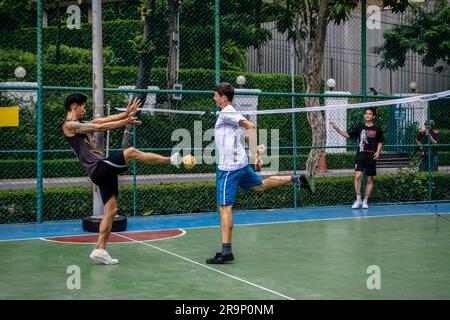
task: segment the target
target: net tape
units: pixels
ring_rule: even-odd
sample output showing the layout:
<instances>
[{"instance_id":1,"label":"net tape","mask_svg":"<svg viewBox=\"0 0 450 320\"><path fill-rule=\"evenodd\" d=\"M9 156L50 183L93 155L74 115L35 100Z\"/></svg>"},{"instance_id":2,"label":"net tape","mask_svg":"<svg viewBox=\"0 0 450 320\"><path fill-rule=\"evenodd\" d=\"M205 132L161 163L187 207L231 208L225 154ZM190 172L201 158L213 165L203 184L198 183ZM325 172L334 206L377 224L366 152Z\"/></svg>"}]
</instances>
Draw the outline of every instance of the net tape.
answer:
<instances>
[{"instance_id":1,"label":"net tape","mask_svg":"<svg viewBox=\"0 0 450 320\"><path fill-rule=\"evenodd\" d=\"M231 114L255 115L278 114L325 111L338 109L343 110L373 107L391 105L397 105L407 103L411 103L420 101L425 102L439 99L450 96L450 90L429 94L388 100L349 104L342 104L322 106L312 107L291 108L251 111L226 111L228 112L218 111L213 112L203 111L173 110L169 109L145 108L140 108L137 110L142 111L162 113L187 114L192 115L208 115ZM119 111L125 111L125 108L115 108Z\"/></svg>"}]
</instances>

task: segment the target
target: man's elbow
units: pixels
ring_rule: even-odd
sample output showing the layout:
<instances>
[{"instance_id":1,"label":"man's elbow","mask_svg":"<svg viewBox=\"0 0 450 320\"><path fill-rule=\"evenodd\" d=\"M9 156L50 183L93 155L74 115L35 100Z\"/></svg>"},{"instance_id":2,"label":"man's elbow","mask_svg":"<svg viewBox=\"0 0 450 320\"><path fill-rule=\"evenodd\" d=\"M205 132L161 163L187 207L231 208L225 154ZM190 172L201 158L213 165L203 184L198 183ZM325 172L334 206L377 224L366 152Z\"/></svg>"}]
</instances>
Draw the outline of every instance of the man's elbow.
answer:
<instances>
[{"instance_id":1,"label":"man's elbow","mask_svg":"<svg viewBox=\"0 0 450 320\"><path fill-rule=\"evenodd\" d=\"M104 125L106 124L94 124L93 129L94 132L103 132L108 130L108 128Z\"/></svg>"}]
</instances>

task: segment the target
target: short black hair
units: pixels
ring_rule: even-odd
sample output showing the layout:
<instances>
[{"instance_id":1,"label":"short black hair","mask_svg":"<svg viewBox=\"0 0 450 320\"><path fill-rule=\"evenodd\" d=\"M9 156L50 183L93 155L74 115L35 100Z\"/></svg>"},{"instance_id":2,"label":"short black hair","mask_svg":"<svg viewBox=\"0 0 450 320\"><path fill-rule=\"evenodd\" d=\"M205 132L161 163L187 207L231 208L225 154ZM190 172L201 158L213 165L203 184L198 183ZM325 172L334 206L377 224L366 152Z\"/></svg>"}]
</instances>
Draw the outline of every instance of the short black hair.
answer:
<instances>
[{"instance_id":1,"label":"short black hair","mask_svg":"<svg viewBox=\"0 0 450 320\"><path fill-rule=\"evenodd\" d=\"M215 87L214 91L219 93L218 94L221 96L226 96L229 102L232 102L234 95L234 89L232 85L230 83L226 82L222 82L218 84Z\"/></svg>"},{"instance_id":2,"label":"short black hair","mask_svg":"<svg viewBox=\"0 0 450 320\"><path fill-rule=\"evenodd\" d=\"M70 95L66 97L65 104L65 108L69 111L72 104L75 103L80 105L86 102L88 97L83 94L79 93L73 93L75 94L70 94Z\"/></svg>"},{"instance_id":3,"label":"short black hair","mask_svg":"<svg viewBox=\"0 0 450 320\"><path fill-rule=\"evenodd\" d=\"M373 107L369 107L365 109L364 113L369 110L372 111L373 116L376 116L376 109Z\"/></svg>"}]
</instances>

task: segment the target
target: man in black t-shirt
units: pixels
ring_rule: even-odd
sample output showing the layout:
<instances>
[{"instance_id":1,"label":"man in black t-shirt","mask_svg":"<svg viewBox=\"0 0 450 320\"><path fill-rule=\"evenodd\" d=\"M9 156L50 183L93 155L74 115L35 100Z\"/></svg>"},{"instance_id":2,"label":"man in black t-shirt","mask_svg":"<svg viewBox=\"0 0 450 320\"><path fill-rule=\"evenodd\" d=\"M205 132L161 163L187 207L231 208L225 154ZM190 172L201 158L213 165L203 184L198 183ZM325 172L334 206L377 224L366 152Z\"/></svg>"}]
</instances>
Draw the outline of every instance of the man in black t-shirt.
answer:
<instances>
[{"instance_id":1,"label":"man in black t-shirt","mask_svg":"<svg viewBox=\"0 0 450 320\"><path fill-rule=\"evenodd\" d=\"M376 174L376 161L379 157L384 139L383 133L381 129L378 125L374 124L374 120L376 116L376 112L374 108L367 108L364 113L365 123L364 125L357 125L348 132L340 129L336 126L334 122L330 123L332 128L333 128L342 136L346 138L351 138L356 140L358 146L355 164L355 183L354 181L356 195L356 199L351 209L358 209L362 204L362 208L367 209L368 207L368 200L373 188L373 178ZM365 172L367 179L366 191L364 201L361 201L361 184L363 172Z\"/></svg>"}]
</instances>

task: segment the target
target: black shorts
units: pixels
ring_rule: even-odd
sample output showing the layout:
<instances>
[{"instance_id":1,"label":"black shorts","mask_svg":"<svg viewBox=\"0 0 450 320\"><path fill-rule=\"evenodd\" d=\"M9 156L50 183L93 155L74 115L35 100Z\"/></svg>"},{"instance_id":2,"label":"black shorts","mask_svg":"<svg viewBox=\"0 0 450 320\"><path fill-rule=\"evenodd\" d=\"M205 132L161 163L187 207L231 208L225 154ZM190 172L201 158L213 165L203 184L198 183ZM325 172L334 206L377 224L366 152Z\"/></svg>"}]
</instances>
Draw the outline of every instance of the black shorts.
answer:
<instances>
[{"instance_id":1,"label":"black shorts","mask_svg":"<svg viewBox=\"0 0 450 320\"><path fill-rule=\"evenodd\" d=\"M375 156L372 154L368 154L364 155L361 155L357 156L357 158L355 162L355 171L361 171L365 172L366 176L376 176L376 161L373 157Z\"/></svg>"},{"instance_id":2,"label":"black shorts","mask_svg":"<svg viewBox=\"0 0 450 320\"><path fill-rule=\"evenodd\" d=\"M118 174L122 173L127 171L127 167L123 152L124 151L120 151L115 153L104 159L98 162L96 168L90 178L91 178L92 182L96 184L99 187L103 203L104 204L114 195L118 196L119 193L118 188Z\"/></svg>"}]
</instances>

